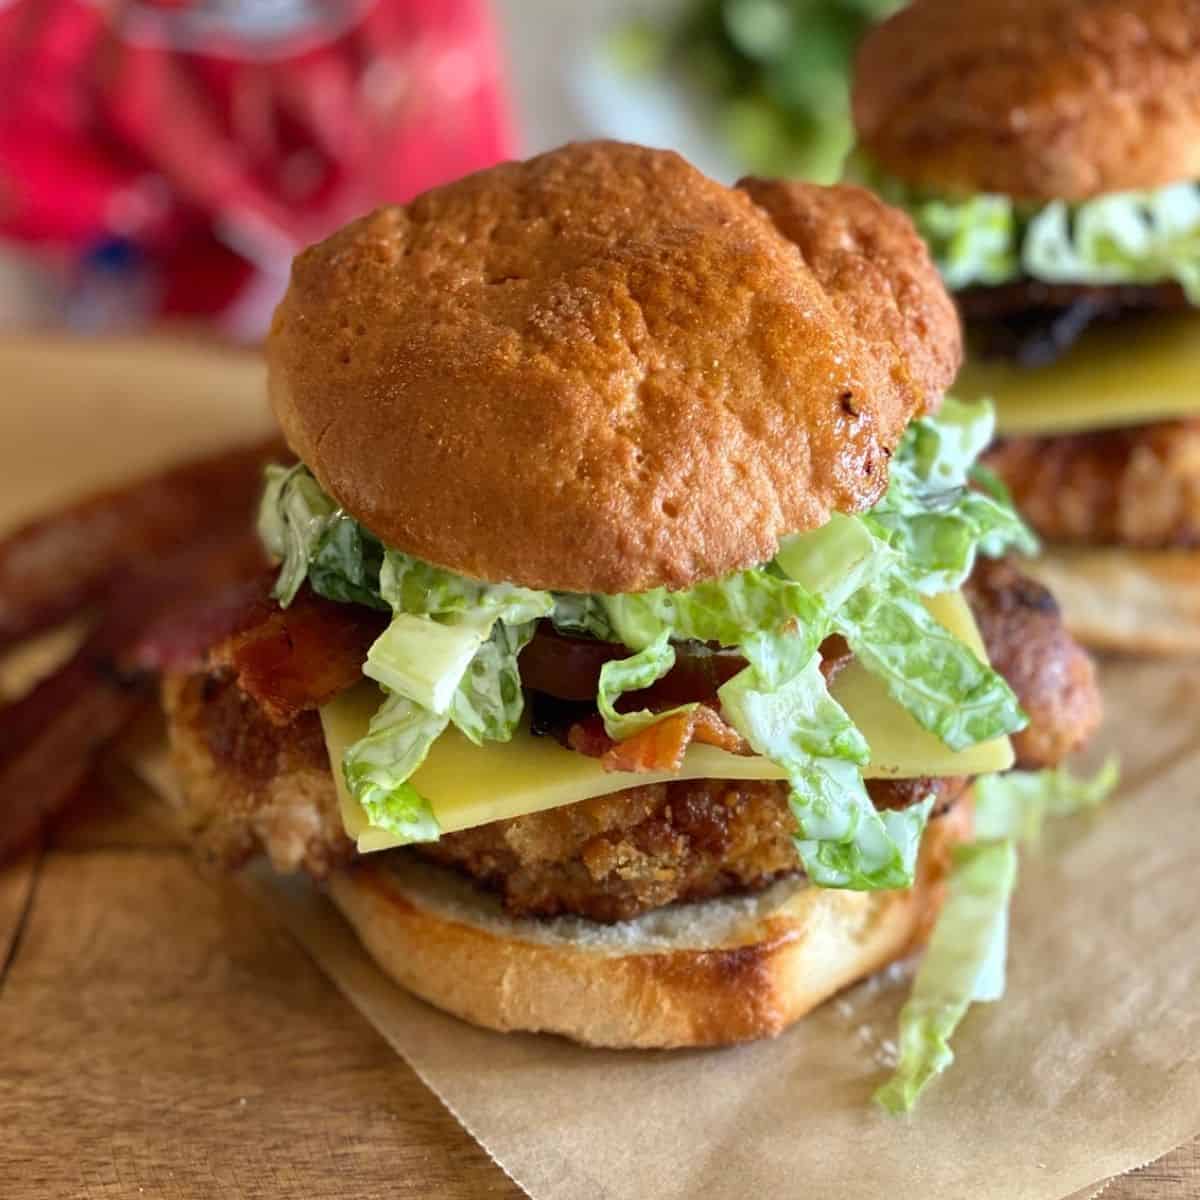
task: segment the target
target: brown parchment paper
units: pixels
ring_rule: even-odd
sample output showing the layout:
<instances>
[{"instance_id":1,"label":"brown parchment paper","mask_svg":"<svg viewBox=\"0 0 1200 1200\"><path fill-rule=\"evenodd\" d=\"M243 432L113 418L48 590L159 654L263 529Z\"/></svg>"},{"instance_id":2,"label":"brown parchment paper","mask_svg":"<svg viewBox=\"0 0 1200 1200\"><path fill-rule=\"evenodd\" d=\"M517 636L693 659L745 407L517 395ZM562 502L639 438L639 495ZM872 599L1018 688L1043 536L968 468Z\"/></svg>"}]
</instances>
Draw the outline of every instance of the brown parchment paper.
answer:
<instances>
[{"instance_id":1,"label":"brown parchment paper","mask_svg":"<svg viewBox=\"0 0 1200 1200\"><path fill-rule=\"evenodd\" d=\"M958 1061L926 1094L914 1116L896 1121L876 1111L868 1101L890 1062L896 1017L908 983L898 970L845 993L775 1041L717 1052L633 1053L588 1051L555 1038L499 1035L464 1025L405 995L374 967L332 907L307 885L258 872L249 880L347 995L499 1163L535 1200L754 1199L797 1194L841 1200L919 1197L924 1200L1055 1200L1157 1158L1200 1130L1200 667L1196 664L1109 663L1102 671L1109 712L1099 744L1122 754L1124 780L1118 796L1101 812L1057 823L1037 850L1025 853L1014 912L1008 994L999 1004L975 1008L954 1040Z\"/></svg>"},{"instance_id":2,"label":"brown parchment paper","mask_svg":"<svg viewBox=\"0 0 1200 1200\"><path fill-rule=\"evenodd\" d=\"M505 1037L468 1027L407 996L378 972L334 910L309 885L256 872L247 879L353 1001L504 1168L537 1200L705 1197L714 1200L803 1195L823 1200L1058 1199L1155 1157L1200 1131L1200 947L1195 916L1200 897L1200 665L1109 664L1103 672L1110 714L1101 742L1121 750L1125 779L1119 796L1103 813L1053 827L1039 854L1025 854L1014 916L1009 994L1000 1004L974 1010L954 1041L959 1061L927 1094L913 1118L894 1122L871 1108L869 1094L884 1076L905 981L899 971L845 994L775 1041L725 1052L626 1054L589 1051L549 1038ZM259 435L268 425L259 362L204 347L141 341L82 343L0 339L0 531L46 507L178 457Z\"/></svg>"}]
</instances>

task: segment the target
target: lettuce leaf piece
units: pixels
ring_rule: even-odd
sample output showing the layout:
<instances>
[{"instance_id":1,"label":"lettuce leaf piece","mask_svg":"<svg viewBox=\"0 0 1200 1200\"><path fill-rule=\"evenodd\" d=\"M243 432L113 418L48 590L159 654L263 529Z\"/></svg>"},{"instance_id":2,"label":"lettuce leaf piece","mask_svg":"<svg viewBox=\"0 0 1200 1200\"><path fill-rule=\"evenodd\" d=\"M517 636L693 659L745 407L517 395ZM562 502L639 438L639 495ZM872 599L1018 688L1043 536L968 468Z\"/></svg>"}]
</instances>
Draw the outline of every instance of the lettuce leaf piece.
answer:
<instances>
[{"instance_id":1,"label":"lettuce leaf piece","mask_svg":"<svg viewBox=\"0 0 1200 1200\"><path fill-rule=\"evenodd\" d=\"M1011 202L1005 196L981 195L961 201L932 199L916 202L909 210L919 231L928 243L932 254L948 287L953 291L975 284L994 285L1008 281L1015 277L1019 269L1016 241L1018 222Z\"/></svg>"},{"instance_id":2,"label":"lettuce leaf piece","mask_svg":"<svg viewBox=\"0 0 1200 1200\"><path fill-rule=\"evenodd\" d=\"M478 746L486 740L507 742L511 739L523 714L524 700L518 669L518 655L532 637L535 627L533 621L513 625L498 620L492 627L489 638L478 649L453 696L450 707L450 717L453 724Z\"/></svg>"},{"instance_id":3,"label":"lettuce leaf piece","mask_svg":"<svg viewBox=\"0 0 1200 1200\"><path fill-rule=\"evenodd\" d=\"M515 659L532 635L534 621L553 612L554 598L549 592L475 581L388 548L384 554L379 576L381 597L391 605L395 614L389 627L370 648L363 673L436 714L450 714L455 724L473 741L510 739L524 709Z\"/></svg>"},{"instance_id":4,"label":"lettuce leaf piece","mask_svg":"<svg viewBox=\"0 0 1200 1200\"><path fill-rule=\"evenodd\" d=\"M965 487L972 466L982 452L994 440L995 416L991 405L984 401L966 402L948 396L935 417L914 421L905 432L892 469L907 473L920 487L932 493L944 492Z\"/></svg>"},{"instance_id":5,"label":"lettuce leaf piece","mask_svg":"<svg viewBox=\"0 0 1200 1200\"><path fill-rule=\"evenodd\" d=\"M588 636L604 641L616 641L617 639L605 606L605 597L597 594L579 593L555 593L554 598L554 607L551 617L554 627L565 634Z\"/></svg>"},{"instance_id":6,"label":"lettuce leaf piece","mask_svg":"<svg viewBox=\"0 0 1200 1200\"><path fill-rule=\"evenodd\" d=\"M794 670L794 638L785 635L773 638L761 637L748 642L742 647L750 665L718 689L722 707L758 753L786 768L810 758L838 758L863 766L869 761L869 745L843 708L830 696L820 669L820 655L812 653L799 670Z\"/></svg>"},{"instance_id":7,"label":"lettuce leaf piece","mask_svg":"<svg viewBox=\"0 0 1200 1200\"><path fill-rule=\"evenodd\" d=\"M371 722L367 735L347 750L342 765L348 787L375 826L399 835L409 842L435 840L441 834L428 804L407 781L424 760L432 743L451 722L478 746L486 740L509 741L519 724L524 704L516 657L534 634L534 622L512 625L473 613L454 624L443 624L430 618L398 614L372 651L392 633L396 641L385 650L407 666L396 675L369 661L364 671L390 687L400 681L410 692L391 691ZM438 676L433 665L442 637L448 638L447 668ZM420 703L410 694L423 688L442 709ZM476 647L461 670L458 666L472 644ZM443 694L453 679L454 685L447 701Z\"/></svg>"},{"instance_id":8,"label":"lettuce leaf piece","mask_svg":"<svg viewBox=\"0 0 1200 1200\"><path fill-rule=\"evenodd\" d=\"M894 579L886 585L860 590L835 617L835 624L865 668L882 680L890 696L951 749L960 750L1024 728L1029 721L1005 679L976 657L970 648L948 633L930 614L916 592Z\"/></svg>"},{"instance_id":9,"label":"lettuce leaf piece","mask_svg":"<svg viewBox=\"0 0 1200 1200\"><path fill-rule=\"evenodd\" d=\"M472 661L491 634L495 619L488 609L449 622L399 612L369 650L363 672L390 691L406 697L424 709L439 715L447 714L455 694Z\"/></svg>"},{"instance_id":10,"label":"lettuce leaf piece","mask_svg":"<svg viewBox=\"0 0 1200 1200\"><path fill-rule=\"evenodd\" d=\"M836 612L859 589L877 581L894 567L894 556L886 542L875 536L861 519L834 512L827 524L815 530L792 536L781 541L775 561L785 575L822 600L826 612Z\"/></svg>"},{"instance_id":11,"label":"lettuce leaf piece","mask_svg":"<svg viewBox=\"0 0 1200 1200\"><path fill-rule=\"evenodd\" d=\"M816 593L829 611L829 627L844 636L864 666L882 679L890 695L922 725L955 750L1022 729L1027 721L1007 683L930 617L918 595L956 589L971 568L979 548L999 553L1013 544L1028 545L1028 531L1007 503L967 487L976 456L991 440L995 424L990 406L946 400L938 417L914 422L894 456L889 490L883 502L864 518L836 517L820 530L786 540L775 561L780 570Z\"/></svg>"},{"instance_id":12,"label":"lettuce leaf piece","mask_svg":"<svg viewBox=\"0 0 1200 1200\"><path fill-rule=\"evenodd\" d=\"M438 840L441 830L428 803L408 781L424 760L430 747L446 728L449 717L432 713L406 697L394 694L387 697L371 721L366 735L345 751L342 767L347 786L362 807L373 826L397 834L408 842L425 842Z\"/></svg>"},{"instance_id":13,"label":"lettuce leaf piece","mask_svg":"<svg viewBox=\"0 0 1200 1200\"><path fill-rule=\"evenodd\" d=\"M1047 815L1065 815L1097 806L1113 792L1118 776L1117 760L1110 758L1091 778L1076 778L1065 766L1037 772L1016 771L980 778L976 784L975 843L956 848L947 904L937 922L926 955L900 1017L900 1058L895 1074L875 1095L876 1101L893 1114L910 1111L925 1086L954 1060L949 1040L972 1002L997 1001L1004 993L1009 904L1016 878L1016 843L1037 840Z\"/></svg>"},{"instance_id":14,"label":"lettuce leaf piece","mask_svg":"<svg viewBox=\"0 0 1200 1200\"><path fill-rule=\"evenodd\" d=\"M742 647L751 664L719 690L723 714L756 751L788 771L791 807L798 824L797 850L812 881L819 886L868 890L910 887L921 833L930 805L918 805L902 814L879 814L870 800L860 773L870 754L864 738L826 688L818 654L812 653L801 669L795 670L796 646L805 646L805 639L784 635L752 639Z\"/></svg>"},{"instance_id":15,"label":"lettuce leaf piece","mask_svg":"<svg viewBox=\"0 0 1200 1200\"><path fill-rule=\"evenodd\" d=\"M824 609L819 599L795 582L768 566L736 573L675 592L660 588L641 593L598 597L616 639L635 652L647 648L665 633L675 640L694 640L736 647L750 635L762 631L773 632L792 622L813 623L821 621Z\"/></svg>"},{"instance_id":16,"label":"lettuce leaf piece","mask_svg":"<svg viewBox=\"0 0 1200 1200\"><path fill-rule=\"evenodd\" d=\"M554 608L554 598L549 592L532 590L509 584L492 584L479 582L424 562L396 550L387 549L380 573L380 593L396 613L443 617L488 611L493 617L511 623L521 623L550 615Z\"/></svg>"},{"instance_id":17,"label":"lettuce leaf piece","mask_svg":"<svg viewBox=\"0 0 1200 1200\"><path fill-rule=\"evenodd\" d=\"M980 194L959 199L934 195L910 187L883 171L860 151L847 163L846 175L878 190L885 199L908 210L950 289L956 290L975 285L998 285L1024 276L1054 283L1107 284L1147 284L1171 281L1180 283L1192 305L1200 305L1200 182L1184 181L1153 190L1105 194L1076 204L1054 201L1040 207L1019 203L1004 195Z\"/></svg>"},{"instance_id":18,"label":"lettuce leaf piece","mask_svg":"<svg viewBox=\"0 0 1200 1200\"><path fill-rule=\"evenodd\" d=\"M330 517L325 529L317 542L308 566L308 580L314 592L334 601L358 604L384 610L389 607L379 594L379 577L384 553L382 544L362 526L339 510Z\"/></svg>"},{"instance_id":19,"label":"lettuce leaf piece","mask_svg":"<svg viewBox=\"0 0 1200 1200\"><path fill-rule=\"evenodd\" d=\"M884 170L859 148L844 163L844 178L874 190L885 200L908 211L950 290L956 290L976 284L995 285L1014 279L1020 270L1018 243L1021 222L1010 198L986 193L962 198L941 197L914 189Z\"/></svg>"},{"instance_id":20,"label":"lettuce leaf piece","mask_svg":"<svg viewBox=\"0 0 1200 1200\"><path fill-rule=\"evenodd\" d=\"M1046 817L1063 816L1099 806L1113 793L1119 780L1119 766L1116 757L1111 755L1091 778L1076 777L1066 764L1040 771L1014 771L980 778L976 785L975 835L980 839L1010 839L1024 843L1035 843L1040 839Z\"/></svg>"},{"instance_id":21,"label":"lettuce leaf piece","mask_svg":"<svg viewBox=\"0 0 1200 1200\"><path fill-rule=\"evenodd\" d=\"M1137 284L1173 280L1181 285L1192 304L1200 305L1200 186L1191 182L1171 185L1154 191L1109 194L1072 207L1062 202L1050 203L1029 220L1021 252L1022 267L1028 275L1051 282L1110 284Z\"/></svg>"},{"instance_id":22,"label":"lettuce leaf piece","mask_svg":"<svg viewBox=\"0 0 1200 1200\"><path fill-rule=\"evenodd\" d=\"M650 644L628 658L608 661L601 668L597 697L597 705L609 737L616 741L620 741L661 720L693 706L685 706L665 712L642 710L632 713L618 713L614 705L622 693L646 688L667 674L675 664L676 655L670 641L668 632L664 631Z\"/></svg>"},{"instance_id":23,"label":"lettuce leaf piece","mask_svg":"<svg viewBox=\"0 0 1200 1200\"><path fill-rule=\"evenodd\" d=\"M259 510L257 525L259 536L269 554L280 561L280 570L272 594L285 609L293 600L308 574L310 562L337 511L337 506L324 492L302 463L290 468L274 465L266 467L266 486Z\"/></svg>"},{"instance_id":24,"label":"lettuce leaf piece","mask_svg":"<svg viewBox=\"0 0 1200 1200\"><path fill-rule=\"evenodd\" d=\"M891 464L889 488L884 500L865 517L866 524L898 552L897 572L919 592L929 595L958 589L972 569L978 551L996 557L1011 549L1024 554L1035 554L1039 544L1007 498L969 487L977 456L991 442L994 432L994 411L988 402L966 403L947 396L937 417L912 422Z\"/></svg>"},{"instance_id":25,"label":"lettuce leaf piece","mask_svg":"<svg viewBox=\"0 0 1200 1200\"><path fill-rule=\"evenodd\" d=\"M899 1061L894 1076L875 1093L875 1101L893 1115L910 1111L924 1088L955 1059L948 1042L973 1002L992 1001L1003 995L1008 924L1008 908L1016 878L1016 849L1011 841L975 842L956 849L946 905L938 919L910 995L900 1014Z\"/></svg>"}]
</instances>

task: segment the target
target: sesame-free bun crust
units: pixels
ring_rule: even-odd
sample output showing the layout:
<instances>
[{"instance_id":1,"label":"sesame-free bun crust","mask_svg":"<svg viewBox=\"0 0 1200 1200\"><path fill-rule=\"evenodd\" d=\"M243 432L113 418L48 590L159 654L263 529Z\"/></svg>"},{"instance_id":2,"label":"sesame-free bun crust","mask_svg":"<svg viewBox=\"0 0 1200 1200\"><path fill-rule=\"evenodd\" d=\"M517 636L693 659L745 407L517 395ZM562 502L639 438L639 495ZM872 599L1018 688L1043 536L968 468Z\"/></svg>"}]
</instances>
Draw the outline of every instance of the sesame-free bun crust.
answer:
<instances>
[{"instance_id":1,"label":"sesame-free bun crust","mask_svg":"<svg viewBox=\"0 0 1200 1200\"><path fill-rule=\"evenodd\" d=\"M555 1033L589 1045L617 1048L670 1048L723 1045L777 1035L829 996L902 957L925 940L942 903L951 847L970 832L970 804L961 801L951 813L930 823L923 845L917 883L907 892L863 893L829 890L783 882L757 897L727 898L670 907L612 927L574 918L543 921L506 917L495 900L448 871L407 857L367 858L331 879L332 896L380 967L398 983L434 1005L478 1025L498 1030Z\"/></svg>"},{"instance_id":2,"label":"sesame-free bun crust","mask_svg":"<svg viewBox=\"0 0 1200 1200\"><path fill-rule=\"evenodd\" d=\"M1117 547L1065 547L1052 545L1022 567L1051 590L1060 606L1067 627L1076 638L1095 649L1147 655L1200 654L1200 550L1140 550Z\"/></svg>"},{"instance_id":3,"label":"sesame-free bun crust","mask_svg":"<svg viewBox=\"0 0 1200 1200\"><path fill-rule=\"evenodd\" d=\"M272 401L289 441L329 493L389 545L478 579L584 592L625 592L687 585L772 558L780 536L823 524L833 511L857 511L874 503L886 487L886 461L912 415L932 408L956 371L961 352L956 317L904 215L855 194L796 184L769 191L750 187L787 219L773 219L745 192L708 180L673 153L602 141L569 146L526 162L504 164L361 219L299 256L267 344ZM817 219L838 222L837 239L816 235ZM916 293L922 301L910 315L903 301Z\"/></svg>"},{"instance_id":4,"label":"sesame-free bun crust","mask_svg":"<svg viewBox=\"0 0 1200 1200\"><path fill-rule=\"evenodd\" d=\"M909 372L938 394L954 380L962 363L963 346L956 311L930 260L926 245L909 219L864 188L848 185L822 187L790 181L744 178L738 184L770 217L780 232L796 245L845 320L890 357L895 366Z\"/></svg>"},{"instance_id":5,"label":"sesame-free bun crust","mask_svg":"<svg viewBox=\"0 0 1200 1200\"><path fill-rule=\"evenodd\" d=\"M1194 0L978 0L917 0L874 29L864 40L857 59L852 107L861 144L884 169L912 184L952 195L991 191L1031 200L1080 200L1108 192L1152 188L1200 176L1200 5Z\"/></svg>"}]
</instances>

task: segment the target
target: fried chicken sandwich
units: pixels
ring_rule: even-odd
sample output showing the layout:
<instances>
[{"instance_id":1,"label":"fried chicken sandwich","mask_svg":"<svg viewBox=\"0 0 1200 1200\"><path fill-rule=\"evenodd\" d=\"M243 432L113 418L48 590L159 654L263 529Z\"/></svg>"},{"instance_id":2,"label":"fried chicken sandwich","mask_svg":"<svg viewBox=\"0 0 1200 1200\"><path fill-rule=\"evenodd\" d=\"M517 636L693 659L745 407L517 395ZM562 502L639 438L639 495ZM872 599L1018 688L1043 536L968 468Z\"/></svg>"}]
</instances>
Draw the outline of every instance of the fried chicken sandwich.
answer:
<instances>
[{"instance_id":1,"label":"fried chicken sandwich","mask_svg":"<svg viewBox=\"0 0 1200 1200\"><path fill-rule=\"evenodd\" d=\"M1186 0L979 0L968 15L956 0L918 0L872 31L860 49L853 94L860 149L849 172L910 212L956 296L966 323L969 361L955 394L995 400L1000 440L985 460L1048 547L1035 571L1058 594L1072 630L1100 647L1170 653L1200 651L1200 116L1200 4Z\"/></svg>"},{"instance_id":2,"label":"fried chicken sandwich","mask_svg":"<svg viewBox=\"0 0 1200 1200\"><path fill-rule=\"evenodd\" d=\"M1049 596L997 556L1029 539L1010 507L969 483L974 457L992 435L988 408L940 401L960 362L960 333L953 306L909 219L861 189L748 180L733 189L707 179L671 152L595 142L496 167L361 219L298 257L267 346L271 401L298 463L272 470L261 508L260 533L279 565L272 591L244 607L200 660L165 681L174 757L197 842L231 864L264 850L279 870L304 868L322 880L384 970L428 1002L495 1030L547 1031L614 1048L716 1045L776 1034L832 993L908 953L926 938L942 904L952 850L970 837L972 780L1012 766L1055 764L1095 727L1098 703L1089 661L1064 631Z\"/></svg>"}]
</instances>

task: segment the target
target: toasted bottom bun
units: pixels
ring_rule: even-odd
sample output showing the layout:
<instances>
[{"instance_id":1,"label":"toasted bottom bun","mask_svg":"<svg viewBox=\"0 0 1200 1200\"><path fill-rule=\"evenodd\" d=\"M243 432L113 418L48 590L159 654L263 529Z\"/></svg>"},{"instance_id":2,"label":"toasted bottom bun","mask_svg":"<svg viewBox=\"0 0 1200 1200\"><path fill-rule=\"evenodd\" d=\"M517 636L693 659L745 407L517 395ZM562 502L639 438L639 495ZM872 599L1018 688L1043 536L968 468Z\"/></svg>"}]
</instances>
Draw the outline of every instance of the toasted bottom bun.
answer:
<instances>
[{"instance_id":1,"label":"toasted bottom bun","mask_svg":"<svg viewBox=\"0 0 1200 1200\"><path fill-rule=\"evenodd\" d=\"M1022 566L1049 588L1059 603L1070 632L1080 640L1098 649L1150 654L1200 653L1200 551L1178 550L1144 551L1117 547L1073 548L1051 546L1037 559Z\"/></svg>"},{"instance_id":2,"label":"toasted bottom bun","mask_svg":"<svg viewBox=\"0 0 1200 1200\"><path fill-rule=\"evenodd\" d=\"M905 892L857 893L815 888L796 880L783 881L756 895L672 906L617 925L604 925L577 918L542 920L508 917L495 899L453 873L400 853L363 861L331 877L331 894L379 965L400 984L432 1004L476 1024L501 1031L551 1032L592 1046L668 1048L730 1044L778 1034L831 995L900 958L924 942L943 901L951 848L970 833L971 807L968 799L928 826L915 885Z\"/></svg>"}]
</instances>

